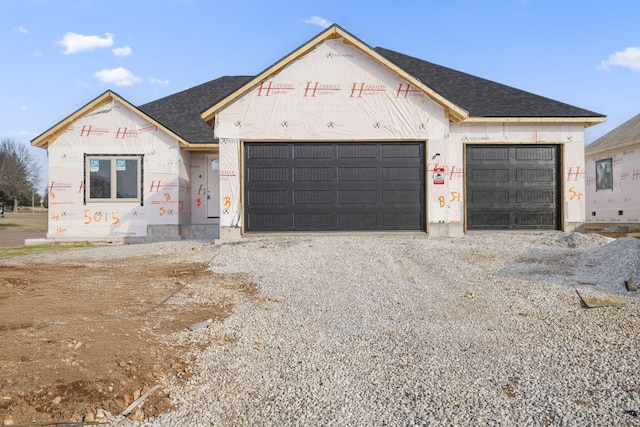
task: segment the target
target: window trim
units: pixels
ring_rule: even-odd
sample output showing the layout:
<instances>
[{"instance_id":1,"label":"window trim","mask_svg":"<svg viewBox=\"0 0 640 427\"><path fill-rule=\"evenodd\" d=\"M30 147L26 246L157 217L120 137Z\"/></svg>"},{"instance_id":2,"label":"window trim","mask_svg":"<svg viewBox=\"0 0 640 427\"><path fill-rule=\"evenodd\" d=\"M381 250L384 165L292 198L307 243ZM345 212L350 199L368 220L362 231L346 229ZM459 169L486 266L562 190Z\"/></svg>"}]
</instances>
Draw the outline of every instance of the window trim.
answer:
<instances>
[{"instance_id":1,"label":"window trim","mask_svg":"<svg viewBox=\"0 0 640 427\"><path fill-rule=\"evenodd\" d=\"M144 154L92 154L84 153L84 160L83 164L84 170L84 184L83 201L85 205L88 203L129 203L136 202L143 206L144 165ZM116 196L109 198L94 198L90 197L90 182L91 180L89 166L90 160L111 160L111 194ZM138 185L136 197L130 198L117 198L117 183L116 162L112 160L119 160L117 159L132 160L137 160L137 181Z\"/></svg>"}]
</instances>

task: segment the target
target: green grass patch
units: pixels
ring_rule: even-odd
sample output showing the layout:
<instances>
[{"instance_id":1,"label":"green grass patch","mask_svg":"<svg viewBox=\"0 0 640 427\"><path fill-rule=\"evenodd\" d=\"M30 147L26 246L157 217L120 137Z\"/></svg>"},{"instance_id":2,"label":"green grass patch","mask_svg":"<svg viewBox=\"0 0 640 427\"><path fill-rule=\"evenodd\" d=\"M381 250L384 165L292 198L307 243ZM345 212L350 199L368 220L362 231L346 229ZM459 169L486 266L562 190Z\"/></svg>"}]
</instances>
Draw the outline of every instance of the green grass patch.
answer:
<instances>
[{"instance_id":1,"label":"green grass patch","mask_svg":"<svg viewBox=\"0 0 640 427\"><path fill-rule=\"evenodd\" d=\"M95 246L88 242L77 242L79 243L61 244L49 244L31 245L15 247L0 248L0 259L26 255L28 255L49 252L69 250L72 249L85 248Z\"/></svg>"},{"instance_id":2,"label":"green grass patch","mask_svg":"<svg viewBox=\"0 0 640 427\"><path fill-rule=\"evenodd\" d=\"M33 213L29 212L20 212L16 213L12 212L5 212L4 218L0 218L0 231L6 230L7 231L40 231L47 232L48 213L44 212L37 212Z\"/></svg>"},{"instance_id":3,"label":"green grass patch","mask_svg":"<svg viewBox=\"0 0 640 427\"><path fill-rule=\"evenodd\" d=\"M14 223L0 222L0 231L9 230L13 230L18 231L23 228L19 225L21 224Z\"/></svg>"}]
</instances>

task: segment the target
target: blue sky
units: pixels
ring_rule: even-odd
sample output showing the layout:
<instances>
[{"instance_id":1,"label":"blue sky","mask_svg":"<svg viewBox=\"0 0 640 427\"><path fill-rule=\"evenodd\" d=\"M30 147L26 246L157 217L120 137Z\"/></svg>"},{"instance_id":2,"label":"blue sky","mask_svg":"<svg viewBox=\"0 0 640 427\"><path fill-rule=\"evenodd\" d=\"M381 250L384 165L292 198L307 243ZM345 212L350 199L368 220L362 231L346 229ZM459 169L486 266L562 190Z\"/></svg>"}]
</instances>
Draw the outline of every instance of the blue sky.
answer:
<instances>
[{"instance_id":1,"label":"blue sky","mask_svg":"<svg viewBox=\"0 0 640 427\"><path fill-rule=\"evenodd\" d=\"M640 5L637 0L618 0L610 3L592 0L397 0L393 1L309 0L233 1L203 0L0 0L0 138L10 138L29 146L31 140L109 88L133 104L139 105L225 75L255 75L321 32L328 25L335 22L368 45L390 49L606 115L608 121L585 130L588 144L640 112ZM33 156L42 163L42 174L46 179L46 150L31 148Z\"/></svg>"}]
</instances>

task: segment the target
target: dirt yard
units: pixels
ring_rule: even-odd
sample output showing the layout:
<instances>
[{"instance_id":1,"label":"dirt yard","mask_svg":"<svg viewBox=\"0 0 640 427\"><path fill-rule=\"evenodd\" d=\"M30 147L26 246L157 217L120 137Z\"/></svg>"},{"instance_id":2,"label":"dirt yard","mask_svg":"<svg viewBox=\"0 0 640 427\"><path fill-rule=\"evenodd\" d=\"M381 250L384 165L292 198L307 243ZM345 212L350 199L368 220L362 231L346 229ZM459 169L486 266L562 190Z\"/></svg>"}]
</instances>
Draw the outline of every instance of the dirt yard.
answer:
<instances>
[{"instance_id":1,"label":"dirt yard","mask_svg":"<svg viewBox=\"0 0 640 427\"><path fill-rule=\"evenodd\" d=\"M188 378L190 362L186 356L189 349L164 344L167 335L209 318L219 321L229 315L233 306L233 298L220 298L205 305L189 306L170 304L171 298L179 292L184 299L185 284L205 283L228 290L242 298L252 289L242 277L216 275L206 270L207 265L191 263L186 253L180 260L175 255L99 261L88 265L32 262L0 267L0 422L41 423L100 420L106 410L113 415L121 414L130 403L167 377L176 378L180 381ZM171 409L170 397L160 388L144 400L144 414L136 414L146 418Z\"/></svg>"}]
</instances>

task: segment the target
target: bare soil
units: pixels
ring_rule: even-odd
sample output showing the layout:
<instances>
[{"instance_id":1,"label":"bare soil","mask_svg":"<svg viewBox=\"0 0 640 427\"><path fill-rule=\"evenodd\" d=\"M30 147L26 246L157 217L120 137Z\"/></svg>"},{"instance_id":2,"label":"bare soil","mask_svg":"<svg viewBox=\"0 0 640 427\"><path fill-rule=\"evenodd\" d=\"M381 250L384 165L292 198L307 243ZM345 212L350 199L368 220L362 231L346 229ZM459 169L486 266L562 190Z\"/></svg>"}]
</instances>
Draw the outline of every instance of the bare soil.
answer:
<instances>
[{"instance_id":1,"label":"bare soil","mask_svg":"<svg viewBox=\"0 0 640 427\"><path fill-rule=\"evenodd\" d=\"M233 307L233 298L221 296L205 304L171 304L171 298L177 295L188 299L186 284L204 284L233 291L230 295L247 296L247 282L238 275L218 275L206 270L208 265L190 262L186 255L180 260L173 256L142 257L92 262L87 265L73 264L52 264L29 261L14 265L0 265L0 420L21 423L43 423L99 420L104 410L118 416L136 398L168 377L181 381L189 377L188 348L165 344L167 335L209 318L219 321L229 315ZM160 388L144 400L144 419L172 409L170 397Z\"/></svg>"}]
</instances>

